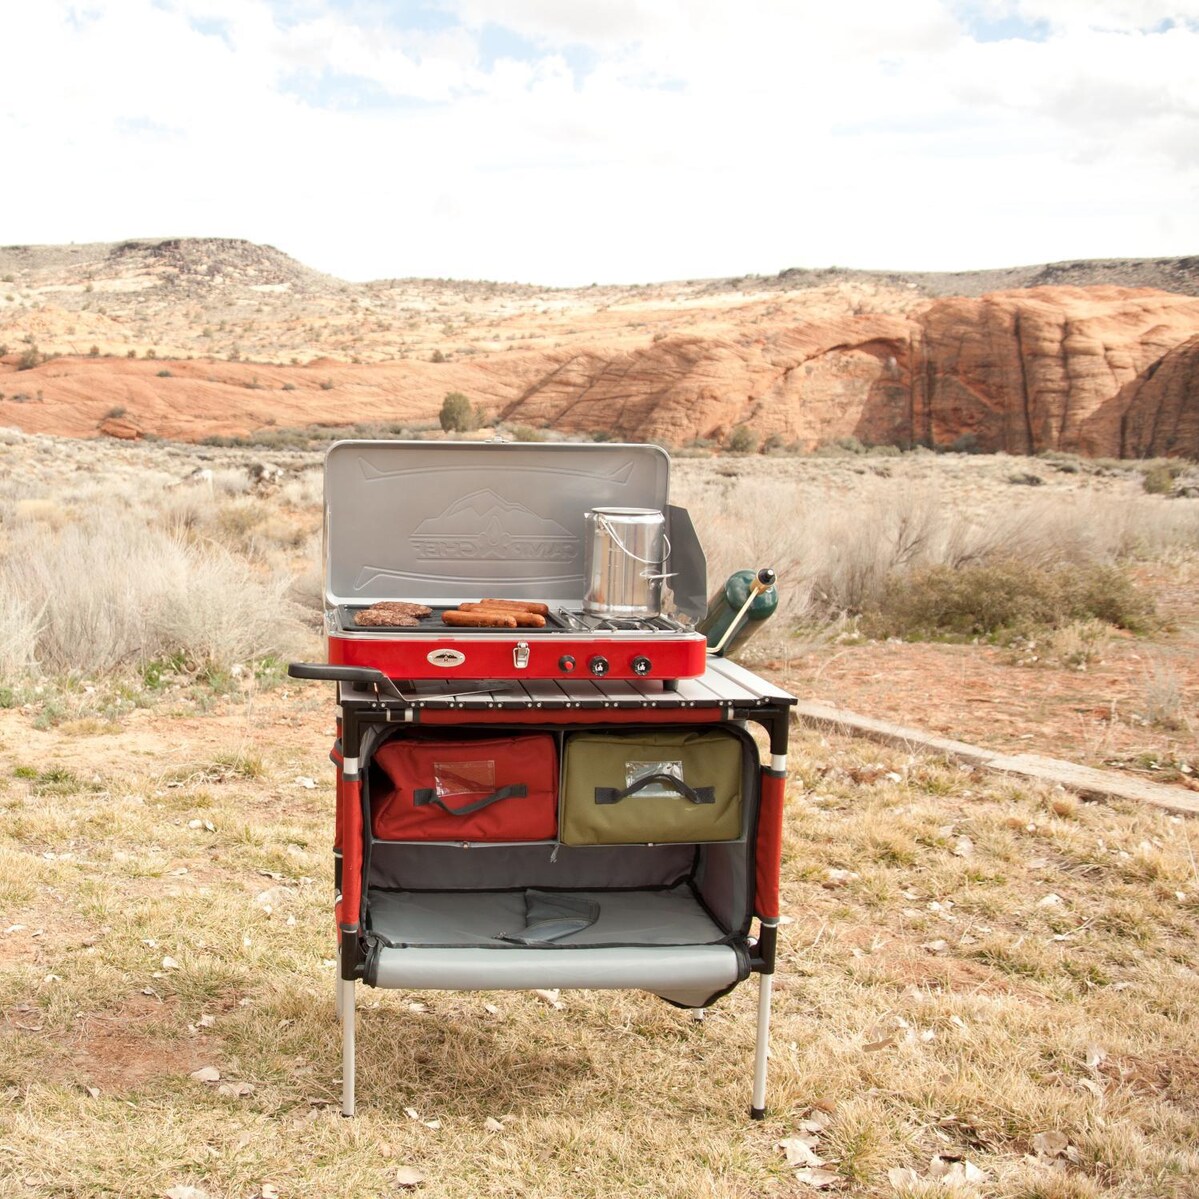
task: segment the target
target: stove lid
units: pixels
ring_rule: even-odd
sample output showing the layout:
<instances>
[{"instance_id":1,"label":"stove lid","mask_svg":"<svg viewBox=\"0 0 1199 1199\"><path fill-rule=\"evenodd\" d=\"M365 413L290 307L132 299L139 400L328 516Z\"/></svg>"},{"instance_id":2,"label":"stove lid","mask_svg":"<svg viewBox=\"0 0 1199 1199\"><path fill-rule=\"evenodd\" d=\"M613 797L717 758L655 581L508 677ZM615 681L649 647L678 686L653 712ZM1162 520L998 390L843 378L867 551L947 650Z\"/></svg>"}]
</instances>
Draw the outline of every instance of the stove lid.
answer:
<instances>
[{"instance_id":1,"label":"stove lid","mask_svg":"<svg viewBox=\"0 0 1199 1199\"><path fill-rule=\"evenodd\" d=\"M578 603L584 592L583 556L585 512L600 505L668 510L669 457L660 447L642 444L348 441L331 446L325 461L325 587L327 604L358 604L396 597L454 602L463 596L489 596Z\"/></svg>"}]
</instances>

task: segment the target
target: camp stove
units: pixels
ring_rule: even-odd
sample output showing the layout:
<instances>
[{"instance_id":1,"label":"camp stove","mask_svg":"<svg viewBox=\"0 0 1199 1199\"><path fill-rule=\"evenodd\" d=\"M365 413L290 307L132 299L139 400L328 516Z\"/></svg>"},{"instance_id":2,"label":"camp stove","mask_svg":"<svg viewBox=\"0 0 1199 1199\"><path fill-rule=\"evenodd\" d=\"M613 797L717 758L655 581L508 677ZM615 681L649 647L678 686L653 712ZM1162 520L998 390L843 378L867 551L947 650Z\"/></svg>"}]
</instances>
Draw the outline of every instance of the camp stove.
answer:
<instances>
[{"instance_id":1,"label":"camp stove","mask_svg":"<svg viewBox=\"0 0 1199 1199\"><path fill-rule=\"evenodd\" d=\"M707 641L693 626L706 612L705 560L686 510L668 504L669 456L649 445L456 442L348 441L332 446L325 464L325 618L330 664L378 669L392 679L640 679L669 681L700 676L706 669ZM669 612L602 614L586 610L584 562L588 512L611 507L662 511L669 551L660 569L672 597ZM443 612L484 599L533 601L549 608L544 628L447 627ZM356 619L362 610L387 599L423 604L433 611L413 625L360 627Z\"/></svg>"}]
</instances>

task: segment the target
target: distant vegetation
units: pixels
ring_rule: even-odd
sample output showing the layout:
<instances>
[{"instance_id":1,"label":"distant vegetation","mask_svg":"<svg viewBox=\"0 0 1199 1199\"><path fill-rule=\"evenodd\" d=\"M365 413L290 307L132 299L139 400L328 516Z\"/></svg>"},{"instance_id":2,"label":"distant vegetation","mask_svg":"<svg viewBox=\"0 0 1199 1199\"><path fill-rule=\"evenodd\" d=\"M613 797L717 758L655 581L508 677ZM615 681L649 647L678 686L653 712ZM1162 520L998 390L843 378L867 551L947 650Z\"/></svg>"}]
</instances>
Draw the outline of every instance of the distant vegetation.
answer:
<instances>
[{"instance_id":1,"label":"distant vegetation","mask_svg":"<svg viewBox=\"0 0 1199 1199\"><path fill-rule=\"evenodd\" d=\"M439 415L439 423L444 432L465 432L475 428L474 415L468 397L459 391L446 393Z\"/></svg>"}]
</instances>

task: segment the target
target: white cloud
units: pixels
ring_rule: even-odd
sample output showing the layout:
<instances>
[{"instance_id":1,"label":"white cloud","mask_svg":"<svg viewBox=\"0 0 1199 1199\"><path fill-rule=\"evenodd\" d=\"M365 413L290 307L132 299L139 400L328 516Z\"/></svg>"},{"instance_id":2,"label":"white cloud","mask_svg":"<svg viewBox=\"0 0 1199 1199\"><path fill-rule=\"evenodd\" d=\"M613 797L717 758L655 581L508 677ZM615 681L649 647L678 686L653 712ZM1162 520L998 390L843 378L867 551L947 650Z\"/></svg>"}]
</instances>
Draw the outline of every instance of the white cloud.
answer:
<instances>
[{"instance_id":1,"label":"white cloud","mask_svg":"<svg viewBox=\"0 0 1199 1199\"><path fill-rule=\"evenodd\" d=\"M845 13L792 0L618 0L594 6L543 0L452 0L423 28L402 28L389 5L273 4L260 0L93 0L88 9L42 0L5 16L10 44L20 46L0 75L0 130L8 162L21 165L20 185L8 185L0 242L107 240L160 233L243 236L272 243L319 268L357 278L420 274L580 283L774 271L787 266L831 264L953 269L1070 257L1194 252L1199 194L1199 29L1188 26L1199 0L1015 0L966 6L935 0L862 0ZM1048 24L1041 39L973 40L970 15ZM508 49L488 66L486 44ZM494 43L494 25L516 36Z\"/></svg>"}]
</instances>

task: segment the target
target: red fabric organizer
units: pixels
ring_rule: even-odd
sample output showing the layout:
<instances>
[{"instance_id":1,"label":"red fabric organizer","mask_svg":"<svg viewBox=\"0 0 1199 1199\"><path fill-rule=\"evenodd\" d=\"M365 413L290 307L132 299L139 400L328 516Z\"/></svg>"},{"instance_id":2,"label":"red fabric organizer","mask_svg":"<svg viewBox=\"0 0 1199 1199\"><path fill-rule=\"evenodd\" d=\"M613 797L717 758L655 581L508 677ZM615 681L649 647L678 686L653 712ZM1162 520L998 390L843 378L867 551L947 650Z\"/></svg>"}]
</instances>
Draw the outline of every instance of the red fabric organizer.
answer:
<instances>
[{"instance_id":1,"label":"red fabric organizer","mask_svg":"<svg viewBox=\"0 0 1199 1199\"><path fill-rule=\"evenodd\" d=\"M555 736L543 733L523 733L491 738L449 739L399 739L386 743L375 753L375 761L386 781L372 793L372 829L376 839L391 841L462 841L491 842L553 840L557 832L558 755Z\"/></svg>"}]
</instances>

